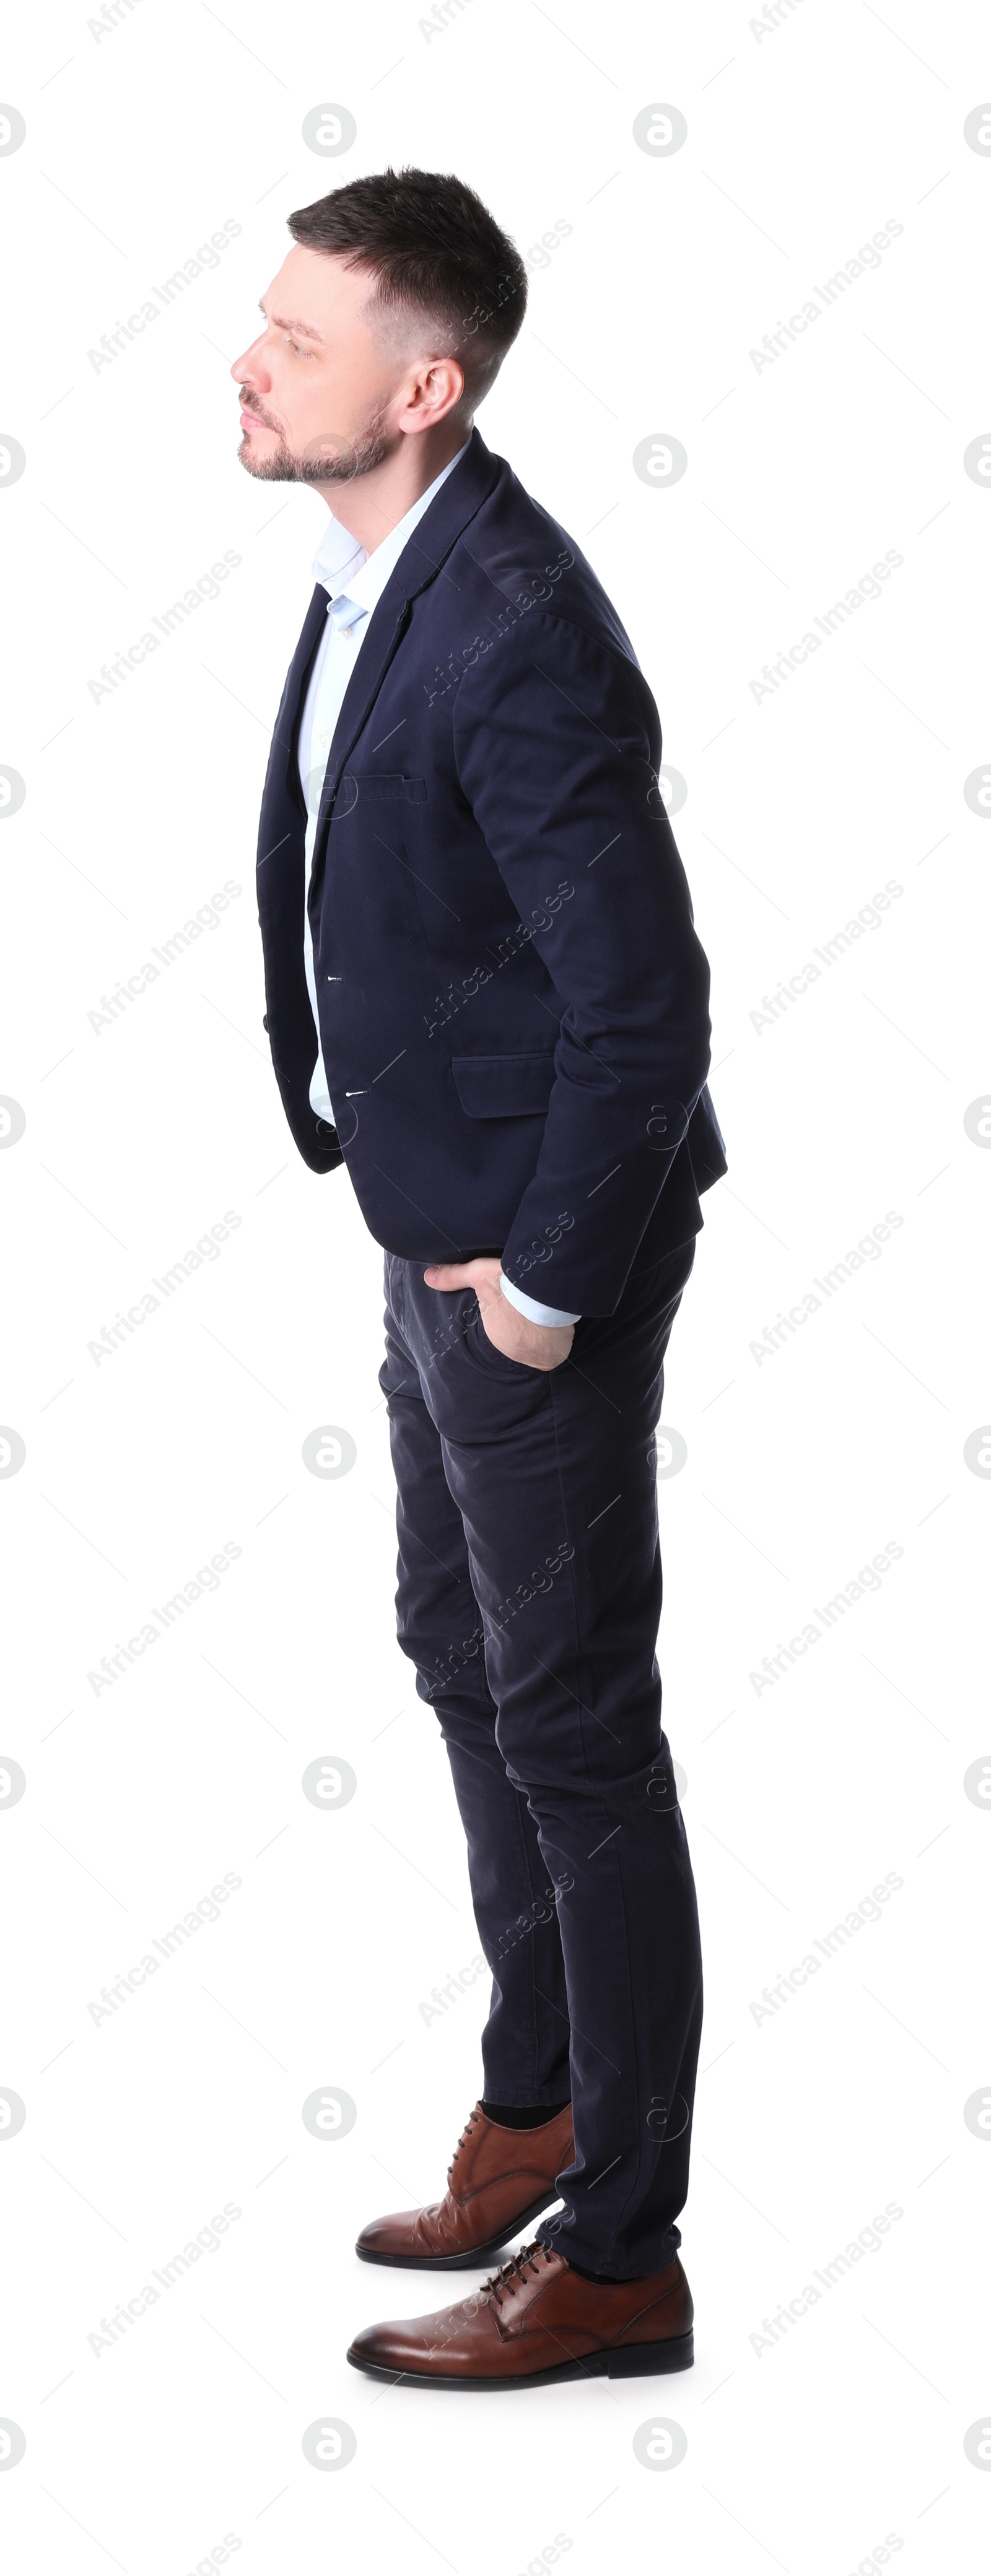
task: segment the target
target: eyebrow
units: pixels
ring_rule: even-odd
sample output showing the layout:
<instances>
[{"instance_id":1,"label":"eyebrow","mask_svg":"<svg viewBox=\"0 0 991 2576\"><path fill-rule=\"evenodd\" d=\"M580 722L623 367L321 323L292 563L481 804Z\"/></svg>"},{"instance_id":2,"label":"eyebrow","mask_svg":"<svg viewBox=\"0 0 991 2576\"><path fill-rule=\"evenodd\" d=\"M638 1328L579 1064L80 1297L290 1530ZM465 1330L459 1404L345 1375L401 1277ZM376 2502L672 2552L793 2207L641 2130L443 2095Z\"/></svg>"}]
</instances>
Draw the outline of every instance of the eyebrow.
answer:
<instances>
[{"instance_id":1,"label":"eyebrow","mask_svg":"<svg viewBox=\"0 0 991 2576\"><path fill-rule=\"evenodd\" d=\"M271 321L277 328L296 332L311 339L320 345L325 345L319 332L307 322L296 319L289 319L267 314L263 301L259 299L259 310L267 321Z\"/></svg>"}]
</instances>

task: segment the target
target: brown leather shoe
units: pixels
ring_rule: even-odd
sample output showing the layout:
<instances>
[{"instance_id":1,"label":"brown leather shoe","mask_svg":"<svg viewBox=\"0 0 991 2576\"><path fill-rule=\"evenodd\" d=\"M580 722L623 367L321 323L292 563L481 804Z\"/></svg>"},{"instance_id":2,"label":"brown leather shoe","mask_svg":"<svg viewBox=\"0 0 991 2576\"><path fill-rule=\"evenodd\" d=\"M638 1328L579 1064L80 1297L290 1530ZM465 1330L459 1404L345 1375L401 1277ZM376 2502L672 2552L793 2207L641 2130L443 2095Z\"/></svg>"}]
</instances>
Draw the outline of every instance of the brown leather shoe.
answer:
<instances>
[{"instance_id":1,"label":"brown leather shoe","mask_svg":"<svg viewBox=\"0 0 991 2576\"><path fill-rule=\"evenodd\" d=\"M617 2284L596 2283L576 2271L566 2259L535 2241L524 2247L477 2291L451 2307L430 2316L369 2326L358 2335L346 2355L352 2365L378 2378L444 2389L467 2387L489 2391L510 2386L539 2386L597 2375L621 2378L679 2370L693 2364L693 2301L679 2258L654 2276Z\"/></svg>"},{"instance_id":2,"label":"brown leather shoe","mask_svg":"<svg viewBox=\"0 0 991 2576\"><path fill-rule=\"evenodd\" d=\"M535 2129L520 2130L498 2125L488 2118L479 2102L470 2116L448 2170L448 2188L442 2200L425 2208L385 2216L369 2223L360 2233L355 2250L363 2260L395 2266L434 2268L470 2268L489 2260L508 2240L560 2197L554 2177L572 2162L574 2150L570 2105Z\"/></svg>"}]
</instances>

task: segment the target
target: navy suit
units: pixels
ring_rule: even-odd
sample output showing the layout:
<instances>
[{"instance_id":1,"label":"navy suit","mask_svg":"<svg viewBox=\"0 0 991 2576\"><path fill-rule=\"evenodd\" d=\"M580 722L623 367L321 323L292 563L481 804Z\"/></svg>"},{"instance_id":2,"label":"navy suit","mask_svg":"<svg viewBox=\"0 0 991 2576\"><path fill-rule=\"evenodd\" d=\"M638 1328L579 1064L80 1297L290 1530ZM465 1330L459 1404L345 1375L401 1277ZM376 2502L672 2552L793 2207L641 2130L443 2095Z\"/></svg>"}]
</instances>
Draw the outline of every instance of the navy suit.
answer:
<instances>
[{"instance_id":1,"label":"navy suit","mask_svg":"<svg viewBox=\"0 0 991 2576\"><path fill-rule=\"evenodd\" d=\"M257 877L271 1049L287 1117L303 1157L317 1170L344 1158L371 1233L390 1252L427 1262L501 1253L507 1277L546 1304L584 1314L612 1314L637 1256L655 1259L699 1229L698 1196L726 1167L708 1092L708 972L656 774L661 749L657 710L630 643L589 564L475 431L469 448L421 520L377 604L340 713L324 782L310 896L322 1049L337 1132L321 1136L308 1097L317 1046L302 968L305 812L294 754L306 683L325 620L326 594L316 589L279 707L262 808Z\"/></svg>"},{"instance_id":2,"label":"navy suit","mask_svg":"<svg viewBox=\"0 0 991 2576\"><path fill-rule=\"evenodd\" d=\"M703 2002L691 1862L662 1720L655 1646L661 1602L655 1443L665 1350L702 1221L698 1197L727 1167L708 1091L708 971L657 779L660 721L629 639L585 558L477 433L410 537L373 612L335 729L323 788L309 897L322 1051L335 1126L317 1120L308 1101L317 1048L303 965L305 810L296 768L300 717L327 604L318 587L297 646L275 728L259 834L258 887L272 1058L293 1137L315 1171L345 1162L371 1232L386 1249L386 1392L399 1497L399 1637L443 1729L467 1840L473 1905L495 1983L482 2047L487 2099L526 2107L574 2101L575 2162L559 2179L565 2210L538 2232L589 2271L623 2278L663 2268L678 2246ZM472 1291L429 1291L423 1266L496 1253L520 1290L581 1317L567 1363L547 1373L507 1359L488 1341Z\"/></svg>"}]
</instances>

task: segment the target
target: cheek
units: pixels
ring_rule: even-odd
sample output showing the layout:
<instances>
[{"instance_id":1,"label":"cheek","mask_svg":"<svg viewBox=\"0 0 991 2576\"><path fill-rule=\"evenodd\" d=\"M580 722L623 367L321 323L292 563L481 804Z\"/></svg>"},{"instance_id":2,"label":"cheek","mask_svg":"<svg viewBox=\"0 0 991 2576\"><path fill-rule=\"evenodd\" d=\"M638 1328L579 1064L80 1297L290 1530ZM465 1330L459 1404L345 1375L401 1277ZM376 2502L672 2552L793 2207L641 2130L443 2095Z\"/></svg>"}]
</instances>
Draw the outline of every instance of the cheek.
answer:
<instances>
[{"instance_id":1,"label":"cheek","mask_svg":"<svg viewBox=\"0 0 991 2576\"><path fill-rule=\"evenodd\" d=\"M286 423L291 444L305 443L318 427L336 426L347 417L346 407L334 386L328 387L321 368L313 362L296 356L290 351L278 351L273 358L273 399ZM299 431L299 439L294 441L293 430Z\"/></svg>"}]
</instances>

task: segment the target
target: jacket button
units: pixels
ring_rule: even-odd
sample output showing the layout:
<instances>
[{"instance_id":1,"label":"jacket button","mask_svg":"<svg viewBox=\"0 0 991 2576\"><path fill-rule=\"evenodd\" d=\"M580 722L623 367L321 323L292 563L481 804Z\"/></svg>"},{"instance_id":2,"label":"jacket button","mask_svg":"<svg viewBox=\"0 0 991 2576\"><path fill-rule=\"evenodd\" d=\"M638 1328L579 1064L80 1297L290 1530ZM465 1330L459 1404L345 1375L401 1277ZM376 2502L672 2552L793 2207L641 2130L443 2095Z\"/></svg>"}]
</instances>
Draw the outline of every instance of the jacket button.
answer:
<instances>
[{"instance_id":1,"label":"jacket button","mask_svg":"<svg viewBox=\"0 0 991 2576\"><path fill-rule=\"evenodd\" d=\"M320 1143L336 1142L336 1133L334 1125L319 1117L316 1122L316 1132L317 1138Z\"/></svg>"},{"instance_id":2,"label":"jacket button","mask_svg":"<svg viewBox=\"0 0 991 2576\"><path fill-rule=\"evenodd\" d=\"M262 1025L265 1032L267 1032L269 1027L268 1017L267 1014L263 1017Z\"/></svg>"}]
</instances>

